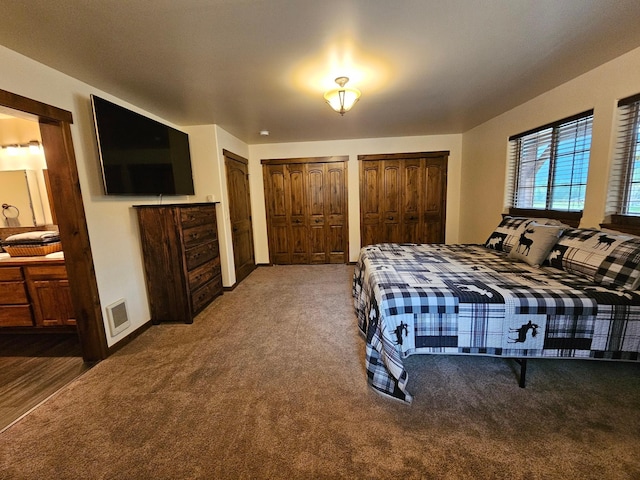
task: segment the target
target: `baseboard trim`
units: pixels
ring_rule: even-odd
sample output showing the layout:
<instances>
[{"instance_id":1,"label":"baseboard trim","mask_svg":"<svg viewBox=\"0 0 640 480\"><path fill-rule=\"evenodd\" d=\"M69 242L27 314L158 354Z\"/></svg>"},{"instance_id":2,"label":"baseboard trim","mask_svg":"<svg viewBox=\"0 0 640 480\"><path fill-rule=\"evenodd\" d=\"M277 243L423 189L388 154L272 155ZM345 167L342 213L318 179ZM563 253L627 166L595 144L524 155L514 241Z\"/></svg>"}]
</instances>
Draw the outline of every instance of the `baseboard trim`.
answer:
<instances>
[{"instance_id":1,"label":"baseboard trim","mask_svg":"<svg viewBox=\"0 0 640 480\"><path fill-rule=\"evenodd\" d=\"M226 292L230 292L234 290L241 282L242 280L239 282L237 282L230 286L223 286L223 291ZM270 266L272 266L272 264L265 264L257 263L259 264L255 264L255 268L252 271L259 267ZM247 276L251 274L249 272L249 274Z\"/></svg>"},{"instance_id":2,"label":"baseboard trim","mask_svg":"<svg viewBox=\"0 0 640 480\"><path fill-rule=\"evenodd\" d=\"M136 338L147 330L153 325L151 320L149 320L131 333L124 337L115 344L109 347L107 352L108 356L112 355Z\"/></svg>"}]
</instances>

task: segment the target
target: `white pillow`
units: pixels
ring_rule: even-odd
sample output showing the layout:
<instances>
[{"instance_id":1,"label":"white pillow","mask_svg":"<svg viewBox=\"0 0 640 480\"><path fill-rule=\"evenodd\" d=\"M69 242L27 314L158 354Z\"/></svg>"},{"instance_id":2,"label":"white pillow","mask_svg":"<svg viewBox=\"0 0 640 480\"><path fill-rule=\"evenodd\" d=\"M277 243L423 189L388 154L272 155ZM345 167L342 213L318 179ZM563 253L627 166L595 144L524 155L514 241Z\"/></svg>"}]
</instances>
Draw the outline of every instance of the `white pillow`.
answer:
<instances>
[{"instance_id":1,"label":"white pillow","mask_svg":"<svg viewBox=\"0 0 640 480\"><path fill-rule=\"evenodd\" d=\"M508 255L508 258L521 261L533 266L539 266L545 261L551 250L556 244L564 229L562 226L546 225L542 225L532 221L520 234Z\"/></svg>"}]
</instances>

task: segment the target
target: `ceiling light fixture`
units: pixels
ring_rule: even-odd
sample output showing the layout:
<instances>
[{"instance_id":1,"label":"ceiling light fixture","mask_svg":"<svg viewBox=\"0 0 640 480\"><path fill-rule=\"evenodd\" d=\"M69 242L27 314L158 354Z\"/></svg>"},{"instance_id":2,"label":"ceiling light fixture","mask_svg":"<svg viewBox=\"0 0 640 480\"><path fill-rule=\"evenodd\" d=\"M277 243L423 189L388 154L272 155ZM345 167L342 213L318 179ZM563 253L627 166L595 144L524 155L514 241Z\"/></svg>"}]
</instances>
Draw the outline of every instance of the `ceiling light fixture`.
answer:
<instances>
[{"instance_id":1,"label":"ceiling light fixture","mask_svg":"<svg viewBox=\"0 0 640 480\"><path fill-rule=\"evenodd\" d=\"M361 95L360 91L354 88L344 87L349 80L349 78L343 76L335 79L335 81L340 87L329 91L324 94L324 98L327 103L333 110L343 115L351 109L359 99Z\"/></svg>"}]
</instances>

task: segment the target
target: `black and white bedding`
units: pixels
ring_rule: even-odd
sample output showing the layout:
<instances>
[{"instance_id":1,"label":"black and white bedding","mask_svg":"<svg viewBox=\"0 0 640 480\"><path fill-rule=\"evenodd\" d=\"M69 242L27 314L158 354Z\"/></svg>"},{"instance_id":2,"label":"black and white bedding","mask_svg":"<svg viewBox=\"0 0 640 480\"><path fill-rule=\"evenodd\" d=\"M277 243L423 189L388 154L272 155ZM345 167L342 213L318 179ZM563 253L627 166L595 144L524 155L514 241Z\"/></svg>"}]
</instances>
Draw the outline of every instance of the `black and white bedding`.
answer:
<instances>
[{"instance_id":1,"label":"black and white bedding","mask_svg":"<svg viewBox=\"0 0 640 480\"><path fill-rule=\"evenodd\" d=\"M354 302L359 326L366 338L366 364L368 379L372 387L384 394L409 402L413 399L407 390L408 375L402 360L409 355L426 353L487 355L511 358L562 358L567 357L635 361L640 360L640 293L635 289L640 281L640 239L608 233L603 245L601 231L561 227L561 234L544 253L545 262L556 266L536 267L534 262L514 258L510 251L520 246L518 236L535 225L517 221L501 231L512 231L503 237L501 247L496 250L492 239L510 219L505 219L485 245L439 245L383 244L364 247L355 268L353 283Z\"/></svg>"}]
</instances>

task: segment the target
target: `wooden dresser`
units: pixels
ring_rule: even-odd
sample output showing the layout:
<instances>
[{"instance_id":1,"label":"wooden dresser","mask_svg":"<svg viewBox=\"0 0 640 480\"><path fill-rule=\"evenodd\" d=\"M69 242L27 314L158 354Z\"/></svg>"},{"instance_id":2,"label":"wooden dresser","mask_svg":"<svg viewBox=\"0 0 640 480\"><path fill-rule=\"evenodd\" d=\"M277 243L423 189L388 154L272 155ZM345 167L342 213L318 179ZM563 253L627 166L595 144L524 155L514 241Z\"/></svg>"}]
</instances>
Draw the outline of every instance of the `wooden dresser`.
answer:
<instances>
[{"instance_id":1,"label":"wooden dresser","mask_svg":"<svg viewBox=\"0 0 640 480\"><path fill-rule=\"evenodd\" d=\"M134 206L138 216L152 323L157 324L161 322L179 322L192 323L194 317L218 296L223 293L222 285L216 215L216 207L214 203L201 203L197 204L145 205Z\"/></svg>"},{"instance_id":2,"label":"wooden dresser","mask_svg":"<svg viewBox=\"0 0 640 480\"><path fill-rule=\"evenodd\" d=\"M32 327L36 328L57 327L75 327L76 323L74 310L64 260L55 260L42 257L14 257L0 260L0 327Z\"/></svg>"}]
</instances>

